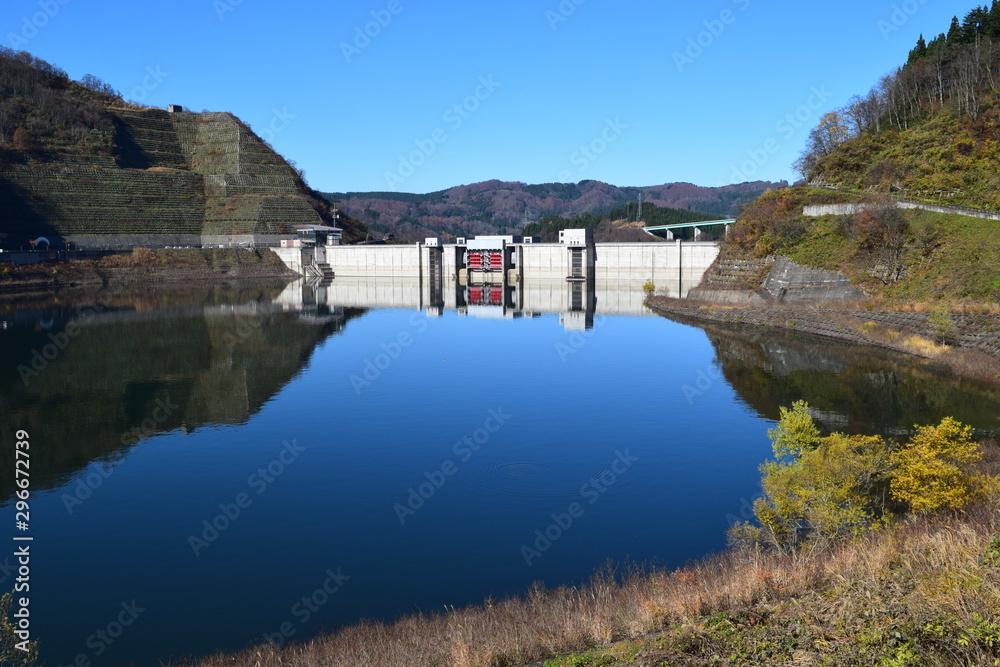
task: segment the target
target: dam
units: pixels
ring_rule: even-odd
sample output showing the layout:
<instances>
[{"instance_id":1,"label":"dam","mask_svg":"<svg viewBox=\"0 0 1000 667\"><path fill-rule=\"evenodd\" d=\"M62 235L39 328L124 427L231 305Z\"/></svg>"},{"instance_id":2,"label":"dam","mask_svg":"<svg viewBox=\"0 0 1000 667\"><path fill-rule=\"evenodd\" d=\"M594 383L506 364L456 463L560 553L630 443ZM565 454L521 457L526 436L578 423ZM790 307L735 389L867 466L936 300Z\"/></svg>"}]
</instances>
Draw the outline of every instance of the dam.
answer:
<instances>
[{"instance_id":1,"label":"dam","mask_svg":"<svg viewBox=\"0 0 1000 667\"><path fill-rule=\"evenodd\" d=\"M449 310L473 317L510 319L557 312L567 330L590 329L595 315L650 316L645 304L644 286L651 284L657 293L683 299L697 285L720 251L717 242L594 243L590 230L562 230L559 243L537 243L534 239L515 236L485 236L444 244L435 238L408 245L333 245L315 244L272 249L302 278L289 285L278 300L288 307L325 309L341 307L424 309L430 317Z\"/></svg>"}]
</instances>

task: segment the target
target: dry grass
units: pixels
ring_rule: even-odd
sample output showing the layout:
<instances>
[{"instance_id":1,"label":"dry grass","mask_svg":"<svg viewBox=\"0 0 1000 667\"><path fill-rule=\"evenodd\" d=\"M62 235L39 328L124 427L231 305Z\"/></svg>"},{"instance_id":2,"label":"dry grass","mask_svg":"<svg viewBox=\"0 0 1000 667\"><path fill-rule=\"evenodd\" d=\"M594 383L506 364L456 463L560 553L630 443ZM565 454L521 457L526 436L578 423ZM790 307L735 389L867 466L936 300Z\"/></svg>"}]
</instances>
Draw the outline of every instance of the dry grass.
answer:
<instances>
[{"instance_id":1,"label":"dry grass","mask_svg":"<svg viewBox=\"0 0 1000 667\"><path fill-rule=\"evenodd\" d=\"M661 629L666 621L691 621L708 612L762 602L791 586L798 589L805 583L797 569L789 578L778 564L758 555L745 562L733 555L674 572L632 573L623 579L606 570L595 575L586 587L546 590L536 587L524 597L444 613L409 616L393 624L366 623L302 644L287 647L259 646L234 656L216 656L194 664L204 667L222 665L366 665L403 666L432 665L464 667L515 665Z\"/></svg>"},{"instance_id":2,"label":"dry grass","mask_svg":"<svg viewBox=\"0 0 1000 667\"><path fill-rule=\"evenodd\" d=\"M185 170L180 169L173 167L157 166L147 167L146 171L150 172L159 173L185 173Z\"/></svg>"},{"instance_id":3,"label":"dry grass","mask_svg":"<svg viewBox=\"0 0 1000 667\"><path fill-rule=\"evenodd\" d=\"M871 321L859 323L833 317L831 319L842 323L870 340L899 351L929 359L959 376L987 382L1000 381L1000 365L997 357L981 350L938 343L928 336L909 333L885 327ZM982 314L972 309L967 309L961 314L972 315Z\"/></svg>"},{"instance_id":4,"label":"dry grass","mask_svg":"<svg viewBox=\"0 0 1000 667\"><path fill-rule=\"evenodd\" d=\"M922 336L914 335L908 337L902 342L902 350L921 356L932 359L937 359L951 350L950 346L940 345L929 339Z\"/></svg>"},{"instance_id":5,"label":"dry grass","mask_svg":"<svg viewBox=\"0 0 1000 667\"><path fill-rule=\"evenodd\" d=\"M982 301L955 299L948 299L932 302L916 302L888 303L883 299L873 299L872 303L880 303L886 310L897 310L902 312L927 313L944 310L952 314L963 315L992 316L1000 316L1000 304ZM874 307L877 311L882 308Z\"/></svg>"}]
</instances>

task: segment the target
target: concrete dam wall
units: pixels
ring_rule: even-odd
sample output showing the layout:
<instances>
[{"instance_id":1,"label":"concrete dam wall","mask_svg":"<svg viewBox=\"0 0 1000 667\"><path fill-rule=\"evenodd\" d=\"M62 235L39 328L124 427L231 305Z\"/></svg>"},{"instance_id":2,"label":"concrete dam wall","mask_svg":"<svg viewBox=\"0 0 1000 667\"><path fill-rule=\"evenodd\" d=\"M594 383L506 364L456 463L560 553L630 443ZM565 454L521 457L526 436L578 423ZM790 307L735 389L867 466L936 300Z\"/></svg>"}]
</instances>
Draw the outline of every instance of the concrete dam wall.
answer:
<instances>
[{"instance_id":1,"label":"concrete dam wall","mask_svg":"<svg viewBox=\"0 0 1000 667\"><path fill-rule=\"evenodd\" d=\"M419 309L436 316L446 311L482 318L505 318L530 317L543 313L558 313L565 328L578 331L593 327L595 315L645 316L652 314L646 307L644 285L652 281L657 293L681 299L698 284L719 253L717 243L656 243L600 244L571 242L558 244L508 243L502 238L473 239L463 245L416 244L404 246L317 246L273 249L289 266L305 277L287 288L279 301L290 307L306 307L324 310L340 307Z\"/></svg>"},{"instance_id":2,"label":"concrete dam wall","mask_svg":"<svg viewBox=\"0 0 1000 667\"><path fill-rule=\"evenodd\" d=\"M694 243L677 241L672 243L613 243L570 246L563 244L503 244L504 259L501 274L507 282L547 280L564 280L574 276L574 253L578 253L581 267L577 277L601 280L638 281L640 285L651 279L655 286L675 281L693 287L699 283L703 275L718 255L720 249L716 243ZM433 272L445 280L468 280L468 271L476 271L466 264L466 245L431 246L419 243L411 245L379 246L330 246L310 248L286 248L274 249L290 268L306 276L309 264L322 265L337 278L402 278L419 280Z\"/></svg>"}]
</instances>

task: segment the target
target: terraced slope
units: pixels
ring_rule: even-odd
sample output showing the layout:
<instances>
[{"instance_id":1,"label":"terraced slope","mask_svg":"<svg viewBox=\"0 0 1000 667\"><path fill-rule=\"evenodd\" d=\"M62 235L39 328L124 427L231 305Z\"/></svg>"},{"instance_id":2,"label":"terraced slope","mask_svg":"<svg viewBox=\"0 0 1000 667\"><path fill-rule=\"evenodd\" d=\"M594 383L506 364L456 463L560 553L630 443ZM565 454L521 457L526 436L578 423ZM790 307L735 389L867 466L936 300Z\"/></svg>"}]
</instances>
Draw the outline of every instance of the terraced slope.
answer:
<instances>
[{"instance_id":1,"label":"terraced slope","mask_svg":"<svg viewBox=\"0 0 1000 667\"><path fill-rule=\"evenodd\" d=\"M298 191L296 174L283 158L269 147L241 121L230 113L179 113L170 115L186 166L205 177L205 207L204 234L267 234L292 233L294 224L322 224L320 216Z\"/></svg>"},{"instance_id":2,"label":"terraced slope","mask_svg":"<svg viewBox=\"0 0 1000 667\"><path fill-rule=\"evenodd\" d=\"M0 168L0 209L3 213L2 232L21 237L94 235L267 234L292 233L295 224L322 224L322 218L302 193L297 175L287 162L231 113L170 113L157 109L142 110L109 110L114 120L115 157L95 157L82 165L58 159L41 164L14 164Z\"/></svg>"},{"instance_id":3,"label":"terraced slope","mask_svg":"<svg viewBox=\"0 0 1000 667\"><path fill-rule=\"evenodd\" d=\"M35 167L17 165L0 171L0 206L4 213L6 233L39 236L178 234L201 234L204 225L205 205L203 176L193 173L148 171L110 167L49 166Z\"/></svg>"},{"instance_id":4,"label":"terraced slope","mask_svg":"<svg viewBox=\"0 0 1000 667\"><path fill-rule=\"evenodd\" d=\"M711 289L734 290L751 290L760 288L762 281L767 275L774 263L774 257L767 257L763 258L739 256L734 253L728 253L719 257L706 272L699 286Z\"/></svg>"}]
</instances>

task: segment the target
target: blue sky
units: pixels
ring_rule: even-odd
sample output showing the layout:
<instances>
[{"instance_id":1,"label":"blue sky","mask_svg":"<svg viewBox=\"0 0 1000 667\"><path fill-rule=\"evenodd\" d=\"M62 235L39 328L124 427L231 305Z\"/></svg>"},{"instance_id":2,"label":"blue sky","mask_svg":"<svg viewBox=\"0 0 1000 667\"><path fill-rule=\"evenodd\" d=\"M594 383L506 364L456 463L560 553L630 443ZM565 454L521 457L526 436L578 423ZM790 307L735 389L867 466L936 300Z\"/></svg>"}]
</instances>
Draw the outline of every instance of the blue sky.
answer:
<instances>
[{"instance_id":1,"label":"blue sky","mask_svg":"<svg viewBox=\"0 0 1000 667\"><path fill-rule=\"evenodd\" d=\"M883 75L903 62L918 35L945 31L952 15L964 16L974 3L949 0L853 0L831 3L749 0L714 0L696 3L640 0L510 0L506 2L434 2L430 0L351 0L335 3L298 0L179 0L153 3L113 0L5 0L0 39L5 46L26 50L66 70L75 80L91 72L131 98L156 107L179 103L194 110L233 111L305 171L311 186L324 191L432 191L493 178L534 183L596 179L624 187L686 181L709 187L744 180L795 180L791 166L820 115L867 91Z\"/></svg>"}]
</instances>

